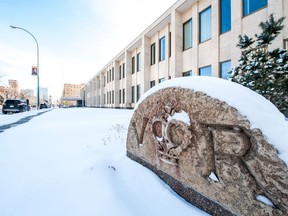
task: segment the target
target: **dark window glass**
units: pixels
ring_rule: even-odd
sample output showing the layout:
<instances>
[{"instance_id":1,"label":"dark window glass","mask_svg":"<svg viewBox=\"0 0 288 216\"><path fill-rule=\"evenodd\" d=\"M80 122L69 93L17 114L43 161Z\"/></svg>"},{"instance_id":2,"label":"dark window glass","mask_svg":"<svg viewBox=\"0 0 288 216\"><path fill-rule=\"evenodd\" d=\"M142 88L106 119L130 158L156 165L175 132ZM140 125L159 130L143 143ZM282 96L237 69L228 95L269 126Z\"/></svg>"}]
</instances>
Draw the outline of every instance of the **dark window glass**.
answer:
<instances>
[{"instance_id":1,"label":"dark window glass","mask_svg":"<svg viewBox=\"0 0 288 216\"><path fill-rule=\"evenodd\" d=\"M114 66L112 69L112 79L114 82L114 75L115 77L114 73L115 74L114 70Z\"/></svg>"},{"instance_id":2,"label":"dark window glass","mask_svg":"<svg viewBox=\"0 0 288 216\"><path fill-rule=\"evenodd\" d=\"M202 76L212 76L212 70L211 66L207 66L199 69L199 75Z\"/></svg>"},{"instance_id":3,"label":"dark window glass","mask_svg":"<svg viewBox=\"0 0 288 216\"><path fill-rule=\"evenodd\" d=\"M189 20L183 24L183 50L184 50L188 49L192 47L192 19Z\"/></svg>"},{"instance_id":4,"label":"dark window glass","mask_svg":"<svg viewBox=\"0 0 288 216\"><path fill-rule=\"evenodd\" d=\"M155 54L156 48L155 43L151 45L151 65L155 64L156 55Z\"/></svg>"},{"instance_id":5,"label":"dark window glass","mask_svg":"<svg viewBox=\"0 0 288 216\"><path fill-rule=\"evenodd\" d=\"M159 40L159 61L161 61L165 60L165 36L163 37Z\"/></svg>"},{"instance_id":6,"label":"dark window glass","mask_svg":"<svg viewBox=\"0 0 288 216\"><path fill-rule=\"evenodd\" d=\"M124 104L125 102L125 90L124 88L122 92L123 98L122 96L123 100L122 100Z\"/></svg>"},{"instance_id":7,"label":"dark window glass","mask_svg":"<svg viewBox=\"0 0 288 216\"><path fill-rule=\"evenodd\" d=\"M140 51L137 55L137 71L138 73L141 69L141 55Z\"/></svg>"},{"instance_id":8,"label":"dark window glass","mask_svg":"<svg viewBox=\"0 0 288 216\"><path fill-rule=\"evenodd\" d=\"M126 74L125 67L125 63L123 63L123 71L122 75L123 73L123 78L125 78L125 72Z\"/></svg>"},{"instance_id":9,"label":"dark window glass","mask_svg":"<svg viewBox=\"0 0 288 216\"><path fill-rule=\"evenodd\" d=\"M159 83L161 83L165 81L165 78L161 78L160 80L159 78Z\"/></svg>"},{"instance_id":10,"label":"dark window glass","mask_svg":"<svg viewBox=\"0 0 288 216\"><path fill-rule=\"evenodd\" d=\"M135 72L135 57L132 57L132 74L136 73Z\"/></svg>"},{"instance_id":11,"label":"dark window glass","mask_svg":"<svg viewBox=\"0 0 288 216\"><path fill-rule=\"evenodd\" d=\"M231 0L221 0L221 29L221 33L223 33L231 30Z\"/></svg>"},{"instance_id":12,"label":"dark window glass","mask_svg":"<svg viewBox=\"0 0 288 216\"><path fill-rule=\"evenodd\" d=\"M287 51L288 47L288 38L286 39L284 39L283 42L283 49L286 49Z\"/></svg>"},{"instance_id":13,"label":"dark window glass","mask_svg":"<svg viewBox=\"0 0 288 216\"><path fill-rule=\"evenodd\" d=\"M211 38L212 31L211 33L212 26L211 21L212 21L211 14L211 7L208 7L208 8L201 12L200 15L200 42L203 42Z\"/></svg>"},{"instance_id":14,"label":"dark window glass","mask_svg":"<svg viewBox=\"0 0 288 216\"><path fill-rule=\"evenodd\" d=\"M192 76L192 71L186 71L188 72L183 72L182 75L183 77Z\"/></svg>"},{"instance_id":15,"label":"dark window glass","mask_svg":"<svg viewBox=\"0 0 288 216\"><path fill-rule=\"evenodd\" d=\"M121 104L122 92L123 91L119 90L119 104Z\"/></svg>"},{"instance_id":16,"label":"dark window glass","mask_svg":"<svg viewBox=\"0 0 288 216\"><path fill-rule=\"evenodd\" d=\"M132 86L131 91L131 102L134 103L135 101L135 86Z\"/></svg>"},{"instance_id":17,"label":"dark window glass","mask_svg":"<svg viewBox=\"0 0 288 216\"><path fill-rule=\"evenodd\" d=\"M114 89L112 92L112 104L114 104Z\"/></svg>"},{"instance_id":18,"label":"dark window glass","mask_svg":"<svg viewBox=\"0 0 288 216\"><path fill-rule=\"evenodd\" d=\"M150 82L150 88L154 87L155 85L155 80L151 81Z\"/></svg>"},{"instance_id":19,"label":"dark window glass","mask_svg":"<svg viewBox=\"0 0 288 216\"><path fill-rule=\"evenodd\" d=\"M122 69L120 64L119 69L119 79L120 81L122 77L122 73L121 75L122 72L121 69Z\"/></svg>"},{"instance_id":20,"label":"dark window glass","mask_svg":"<svg viewBox=\"0 0 288 216\"><path fill-rule=\"evenodd\" d=\"M140 98L140 95L141 91L140 93L141 89L140 85L141 84L137 85L137 102Z\"/></svg>"},{"instance_id":21,"label":"dark window glass","mask_svg":"<svg viewBox=\"0 0 288 216\"><path fill-rule=\"evenodd\" d=\"M229 73L231 70L231 61L224 61L226 62L222 62L220 65L220 74L221 78L229 80L227 79L229 79L231 75Z\"/></svg>"},{"instance_id":22,"label":"dark window glass","mask_svg":"<svg viewBox=\"0 0 288 216\"><path fill-rule=\"evenodd\" d=\"M266 6L267 6L267 1L269 0L243 0L243 16L249 15L251 13Z\"/></svg>"}]
</instances>

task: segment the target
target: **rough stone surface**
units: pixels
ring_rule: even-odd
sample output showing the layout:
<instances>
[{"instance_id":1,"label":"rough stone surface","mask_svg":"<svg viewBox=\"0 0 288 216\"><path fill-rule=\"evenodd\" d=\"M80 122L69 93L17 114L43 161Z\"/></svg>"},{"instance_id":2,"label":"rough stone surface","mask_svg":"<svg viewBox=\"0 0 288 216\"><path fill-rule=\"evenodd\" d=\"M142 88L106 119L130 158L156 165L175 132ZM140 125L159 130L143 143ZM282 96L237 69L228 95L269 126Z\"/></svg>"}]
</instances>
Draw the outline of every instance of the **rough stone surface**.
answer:
<instances>
[{"instance_id":1,"label":"rough stone surface","mask_svg":"<svg viewBox=\"0 0 288 216\"><path fill-rule=\"evenodd\" d=\"M286 164L278 158L276 149L266 141L259 129L251 129L249 121L234 108L225 103L201 93L189 89L177 88L167 88L156 92L144 100L135 111L130 122L127 138L127 155L134 160L142 164L153 171L168 184L179 194L188 201L211 214L216 215L287 215L288 209L288 169ZM271 201L271 205L258 200L259 195ZM186 117L189 121L184 121L182 117Z\"/></svg>"}]
</instances>

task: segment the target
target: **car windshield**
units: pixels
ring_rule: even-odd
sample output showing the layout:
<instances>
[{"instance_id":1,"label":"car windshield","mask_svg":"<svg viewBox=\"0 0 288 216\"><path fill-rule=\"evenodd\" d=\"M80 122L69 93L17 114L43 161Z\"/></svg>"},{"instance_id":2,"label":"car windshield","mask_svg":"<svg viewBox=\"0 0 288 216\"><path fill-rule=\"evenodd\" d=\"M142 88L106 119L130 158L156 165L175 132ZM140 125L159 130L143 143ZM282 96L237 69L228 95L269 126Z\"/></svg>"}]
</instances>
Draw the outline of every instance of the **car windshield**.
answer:
<instances>
[{"instance_id":1,"label":"car windshield","mask_svg":"<svg viewBox=\"0 0 288 216\"><path fill-rule=\"evenodd\" d=\"M12 106L12 104L16 106L17 105L21 102L18 100L8 100L4 103L9 104L11 104Z\"/></svg>"}]
</instances>

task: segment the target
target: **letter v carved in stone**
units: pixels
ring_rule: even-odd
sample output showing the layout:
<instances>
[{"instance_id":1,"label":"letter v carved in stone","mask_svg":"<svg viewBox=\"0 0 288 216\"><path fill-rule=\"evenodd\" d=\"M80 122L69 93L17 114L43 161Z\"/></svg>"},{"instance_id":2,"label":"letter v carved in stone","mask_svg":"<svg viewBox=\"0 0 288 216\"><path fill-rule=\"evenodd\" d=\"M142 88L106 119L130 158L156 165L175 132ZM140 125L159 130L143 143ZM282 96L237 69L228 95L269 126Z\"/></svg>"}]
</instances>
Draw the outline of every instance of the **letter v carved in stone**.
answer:
<instances>
[{"instance_id":1,"label":"letter v carved in stone","mask_svg":"<svg viewBox=\"0 0 288 216\"><path fill-rule=\"evenodd\" d=\"M146 126L148 122L149 118L145 117L143 117L142 122L142 126L140 131L140 135L137 130L136 123L134 120L132 123L133 129L135 133L138 146L141 146L142 144Z\"/></svg>"}]
</instances>

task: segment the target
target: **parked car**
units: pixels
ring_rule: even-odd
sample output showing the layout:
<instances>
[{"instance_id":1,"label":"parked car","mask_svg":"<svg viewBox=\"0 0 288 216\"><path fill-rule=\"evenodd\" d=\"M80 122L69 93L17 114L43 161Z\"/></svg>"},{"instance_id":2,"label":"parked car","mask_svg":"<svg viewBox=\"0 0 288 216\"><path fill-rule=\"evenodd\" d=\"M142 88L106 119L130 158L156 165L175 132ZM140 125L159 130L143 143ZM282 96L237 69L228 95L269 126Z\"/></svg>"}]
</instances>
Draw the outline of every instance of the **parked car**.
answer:
<instances>
[{"instance_id":1,"label":"parked car","mask_svg":"<svg viewBox=\"0 0 288 216\"><path fill-rule=\"evenodd\" d=\"M48 108L47 104L45 103L41 104L40 105L40 109L44 109Z\"/></svg>"},{"instance_id":2,"label":"parked car","mask_svg":"<svg viewBox=\"0 0 288 216\"><path fill-rule=\"evenodd\" d=\"M3 114L12 113L16 113L23 112L31 110L30 109L26 102L26 100L18 99L7 99L4 103L2 108L2 112Z\"/></svg>"}]
</instances>

